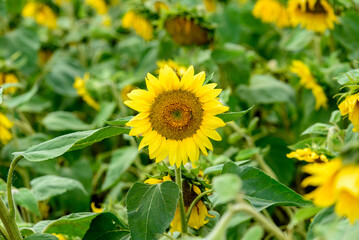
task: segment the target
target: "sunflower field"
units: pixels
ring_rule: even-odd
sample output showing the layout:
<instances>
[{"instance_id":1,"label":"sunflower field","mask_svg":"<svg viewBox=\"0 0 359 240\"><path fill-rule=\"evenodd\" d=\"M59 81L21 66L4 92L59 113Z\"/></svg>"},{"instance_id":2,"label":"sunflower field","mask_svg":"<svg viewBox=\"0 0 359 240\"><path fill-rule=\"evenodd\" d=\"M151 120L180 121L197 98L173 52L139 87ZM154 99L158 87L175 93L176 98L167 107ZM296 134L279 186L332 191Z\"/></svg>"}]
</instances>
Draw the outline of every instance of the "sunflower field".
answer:
<instances>
[{"instance_id":1,"label":"sunflower field","mask_svg":"<svg viewBox=\"0 0 359 240\"><path fill-rule=\"evenodd\" d=\"M176 239L237 240L359 240L359 0L0 0L0 240L172 240Z\"/></svg>"}]
</instances>

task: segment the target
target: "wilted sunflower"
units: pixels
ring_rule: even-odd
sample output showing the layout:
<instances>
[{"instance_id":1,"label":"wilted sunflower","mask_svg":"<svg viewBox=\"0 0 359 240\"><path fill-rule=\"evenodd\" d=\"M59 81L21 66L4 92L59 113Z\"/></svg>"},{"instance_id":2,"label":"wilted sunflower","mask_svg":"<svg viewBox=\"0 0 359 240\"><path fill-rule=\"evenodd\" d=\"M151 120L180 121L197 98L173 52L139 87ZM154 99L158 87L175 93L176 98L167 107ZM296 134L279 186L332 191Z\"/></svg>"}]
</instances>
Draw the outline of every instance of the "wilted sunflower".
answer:
<instances>
[{"instance_id":1,"label":"wilted sunflower","mask_svg":"<svg viewBox=\"0 0 359 240\"><path fill-rule=\"evenodd\" d=\"M202 20L201 19L189 16L170 16L165 22L165 27L167 31L174 41L175 42L180 45L202 45L211 43L213 39L213 29L208 27L203 24L201 24Z\"/></svg>"},{"instance_id":2,"label":"wilted sunflower","mask_svg":"<svg viewBox=\"0 0 359 240\"><path fill-rule=\"evenodd\" d=\"M188 222L188 226L197 230L203 226L209 221L207 217L213 218L214 216L209 214L208 210L206 206L202 200L199 200L195 205L192 210ZM186 181L183 181L183 193L185 212L187 213L191 204L196 197L201 194L200 188ZM174 218L171 223L171 232L182 232L181 225L181 219L179 207L177 207ZM159 179L151 178L146 180L145 183L150 184L156 184L161 183L167 181L173 181L169 175Z\"/></svg>"},{"instance_id":3,"label":"wilted sunflower","mask_svg":"<svg viewBox=\"0 0 359 240\"><path fill-rule=\"evenodd\" d=\"M326 0L289 0L288 5L288 10L291 17L292 25L296 26L299 24L303 27L309 30L314 30L312 31L323 33L327 29L334 29L334 23L338 21L333 9L330 5Z\"/></svg>"},{"instance_id":4,"label":"wilted sunflower","mask_svg":"<svg viewBox=\"0 0 359 240\"><path fill-rule=\"evenodd\" d=\"M142 135L143 137L139 146L139 150L148 145L150 158L159 162L168 157L172 167L175 163L180 168L181 163L186 164L189 158L193 164L197 162L200 153L199 149L207 156L207 148L213 150L209 137L220 142L221 136L214 130L219 127L223 127L226 124L221 119L215 116L228 110L228 107L222 105L217 97L220 93L222 89L213 89L218 85L214 83L203 85L205 78L204 71L194 76L194 70L191 65L180 80L176 73L167 65L159 71L159 79L150 74L147 74L146 83L148 91L140 89L133 90L128 96L131 100L125 101L126 105L140 113L130 120L126 125L132 127L129 134L132 136Z\"/></svg>"}]
</instances>

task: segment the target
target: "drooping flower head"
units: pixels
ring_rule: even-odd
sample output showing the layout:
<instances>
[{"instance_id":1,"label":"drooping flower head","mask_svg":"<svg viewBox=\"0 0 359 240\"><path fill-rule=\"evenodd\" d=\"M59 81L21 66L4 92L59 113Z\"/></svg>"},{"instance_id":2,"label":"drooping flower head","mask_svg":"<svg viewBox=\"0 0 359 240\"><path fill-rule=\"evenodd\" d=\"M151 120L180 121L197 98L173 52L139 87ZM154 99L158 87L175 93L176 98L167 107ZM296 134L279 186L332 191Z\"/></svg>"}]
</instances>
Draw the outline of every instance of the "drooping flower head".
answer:
<instances>
[{"instance_id":1,"label":"drooping flower head","mask_svg":"<svg viewBox=\"0 0 359 240\"><path fill-rule=\"evenodd\" d=\"M282 28L290 26L291 24L288 12L286 7L276 0L258 0L255 5L252 12L255 17L260 19L265 23L273 23Z\"/></svg>"},{"instance_id":2,"label":"drooping flower head","mask_svg":"<svg viewBox=\"0 0 359 240\"><path fill-rule=\"evenodd\" d=\"M307 89L311 90L316 101L315 108L317 110L322 107L327 109L327 102L328 100L325 94L323 89L315 80L313 76L309 67L303 62L298 60L294 60L290 68L291 72L295 73L296 74L300 77L300 85L304 86Z\"/></svg>"},{"instance_id":3,"label":"drooping flower head","mask_svg":"<svg viewBox=\"0 0 359 240\"><path fill-rule=\"evenodd\" d=\"M132 136L142 135L143 137L139 146L139 150L148 145L150 158L159 162L168 157L171 165L181 166L181 163L186 164L189 158L192 163L197 163L201 149L203 154L207 155L207 149L214 150L209 138L219 141L222 139L215 129L219 127L223 127L226 124L221 119L215 116L228 110L217 98L222 89L213 89L218 85L214 83L203 85L205 80L205 73L201 72L195 75L193 67L189 68L180 80L176 73L167 65L159 71L159 79L148 73L146 80L147 90L137 89L128 94L129 100L124 103L139 113L126 124L132 128L129 134Z\"/></svg>"},{"instance_id":4,"label":"drooping flower head","mask_svg":"<svg viewBox=\"0 0 359 240\"><path fill-rule=\"evenodd\" d=\"M55 29L57 26L57 18L55 14L52 9L48 6L44 4L36 2L31 2L27 3L22 11L22 16L28 18L34 18L37 23L41 25L45 26L51 29Z\"/></svg>"},{"instance_id":5,"label":"drooping flower head","mask_svg":"<svg viewBox=\"0 0 359 240\"><path fill-rule=\"evenodd\" d=\"M349 114L349 120L351 121L354 126L353 131L355 132L359 132L359 91L358 93L347 96L344 101L341 102L338 106L342 116Z\"/></svg>"},{"instance_id":6,"label":"drooping flower head","mask_svg":"<svg viewBox=\"0 0 359 240\"><path fill-rule=\"evenodd\" d=\"M212 218L215 216L210 215L206 206L202 200L199 200L194 206L191 212L190 217L188 221L188 226L197 230L209 222L208 217ZM201 194L201 191L199 187L186 181L183 181L183 186L182 184L185 212L188 213L190 206L192 202L197 196ZM171 227L170 232L182 232L181 225L181 220L179 207L177 207L174 218L171 223ZM172 181L170 174L160 179L151 178L146 180L145 183L150 184L157 184L161 183L165 181Z\"/></svg>"},{"instance_id":7,"label":"drooping flower head","mask_svg":"<svg viewBox=\"0 0 359 240\"><path fill-rule=\"evenodd\" d=\"M334 23L338 22L337 18L332 7L330 5L326 0L289 0L288 5L288 10L290 14L293 26L296 26L300 24L303 28L317 32L323 33L327 29L334 29Z\"/></svg>"}]
</instances>

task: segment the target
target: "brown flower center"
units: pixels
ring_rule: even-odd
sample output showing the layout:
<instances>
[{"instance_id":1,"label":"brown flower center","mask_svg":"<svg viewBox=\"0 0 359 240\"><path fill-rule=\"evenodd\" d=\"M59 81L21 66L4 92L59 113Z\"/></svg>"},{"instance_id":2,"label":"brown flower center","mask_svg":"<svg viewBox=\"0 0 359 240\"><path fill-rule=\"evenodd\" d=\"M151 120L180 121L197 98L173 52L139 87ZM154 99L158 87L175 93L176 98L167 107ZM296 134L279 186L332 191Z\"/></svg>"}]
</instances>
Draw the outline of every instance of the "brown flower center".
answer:
<instances>
[{"instance_id":1,"label":"brown flower center","mask_svg":"<svg viewBox=\"0 0 359 240\"><path fill-rule=\"evenodd\" d=\"M323 14L327 13L326 9L322 5L320 0L317 0L315 4L313 9L310 8L308 0L306 3L305 12L315 14ZM302 10L301 6L302 5L298 4L298 9L301 10Z\"/></svg>"},{"instance_id":2,"label":"brown flower center","mask_svg":"<svg viewBox=\"0 0 359 240\"><path fill-rule=\"evenodd\" d=\"M157 96L151 107L150 115L149 116L152 127L160 134L168 139L177 140L181 140L194 135L199 128L201 124L203 116L203 111L202 106L195 94L188 91L180 90L174 90L170 91L164 92Z\"/></svg>"}]
</instances>

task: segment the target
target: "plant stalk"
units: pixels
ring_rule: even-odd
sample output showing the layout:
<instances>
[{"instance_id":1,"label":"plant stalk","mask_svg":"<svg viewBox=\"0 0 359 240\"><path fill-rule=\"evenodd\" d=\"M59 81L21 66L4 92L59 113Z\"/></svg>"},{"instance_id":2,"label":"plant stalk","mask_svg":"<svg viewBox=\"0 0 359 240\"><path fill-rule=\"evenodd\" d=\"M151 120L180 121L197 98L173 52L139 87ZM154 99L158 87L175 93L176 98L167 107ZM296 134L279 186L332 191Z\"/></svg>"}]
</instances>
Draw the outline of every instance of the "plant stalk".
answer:
<instances>
[{"instance_id":1,"label":"plant stalk","mask_svg":"<svg viewBox=\"0 0 359 240\"><path fill-rule=\"evenodd\" d=\"M213 189L203 192L194 199L190 206L186 215L186 221L188 224L188 220L189 221L192 210L196 203L203 197L209 193L213 192Z\"/></svg>"},{"instance_id":2,"label":"plant stalk","mask_svg":"<svg viewBox=\"0 0 359 240\"><path fill-rule=\"evenodd\" d=\"M7 197L9 208L10 214L10 218L15 220L15 214L13 197L12 192L12 181L13 173L17 164L22 158L22 156L20 155L11 162L8 174L7 181Z\"/></svg>"},{"instance_id":3,"label":"plant stalk","mask_svg":"<svg viewBox=\"0 0 359 240\"><path fill-rule=\"evenodd\" d=\"M20 232L16 224L15 218L10 218L10 214L3 201L3 200L0 199L0 218L7 232L6 238L7 236L9 240L22 240L22 237Z\"/></svg>"},{"instance_id":4,"label":"plant stalk","mask_svg":"<svg viewBox=\"0 0 359 240\"><path fill-rule=\"evenodd\" d=\"M181 230L182 234L186 234L188 233L187 228L186 214L185 211L183 195L182 181L181 172L181 167L176 167L178 166L174 165L175 169L175 173L176 183L178 186L180 191L179 204L178 202L181 221Z\"/></svg>"}]
</instances>

